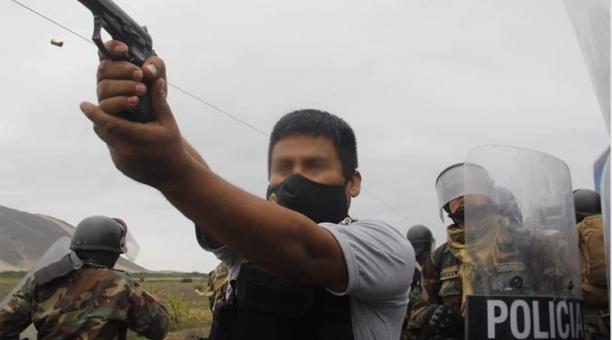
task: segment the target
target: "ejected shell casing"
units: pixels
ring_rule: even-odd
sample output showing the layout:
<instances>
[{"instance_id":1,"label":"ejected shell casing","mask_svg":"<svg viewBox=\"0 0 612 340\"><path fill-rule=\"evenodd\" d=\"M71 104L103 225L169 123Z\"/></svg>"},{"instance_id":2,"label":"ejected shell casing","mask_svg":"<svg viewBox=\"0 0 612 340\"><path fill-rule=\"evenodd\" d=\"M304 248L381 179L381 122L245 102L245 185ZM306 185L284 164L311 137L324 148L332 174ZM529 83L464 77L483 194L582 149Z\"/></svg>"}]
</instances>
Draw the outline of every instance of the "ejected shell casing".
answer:
<instances>
[{"instance_id":1,"label":"ejected shell casing","mask_svg":"<svg viewBox=\"0 0 612 340\"><path fill-rule=\"evenodd\" d=\"M56 39L51 39L50 43L53 45L60 47L62 47L64 43L62 40Z\"/></svg>"}]
</instances>

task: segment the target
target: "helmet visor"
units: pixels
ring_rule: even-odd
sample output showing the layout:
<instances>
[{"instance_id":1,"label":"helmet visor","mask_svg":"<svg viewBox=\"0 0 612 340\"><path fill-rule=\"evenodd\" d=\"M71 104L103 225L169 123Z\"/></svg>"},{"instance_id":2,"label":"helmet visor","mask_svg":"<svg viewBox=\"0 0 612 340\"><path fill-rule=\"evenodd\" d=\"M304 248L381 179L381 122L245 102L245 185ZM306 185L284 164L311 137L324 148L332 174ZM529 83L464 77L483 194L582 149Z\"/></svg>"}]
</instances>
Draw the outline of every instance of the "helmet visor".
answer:
<instances>
[{"instance_id":1,"label":"helmet visor","mask_svg":"<svg viewBox=\"0 0 612 340\"><path fill-rule=\"evenodd\" d=\"M443 216L443 207L452 200L456 198L470 194L482 194L490 197L494 197L491 181L485 169L475 164L469 163L465 163L450 167L441 173L436 182L436 189L438 200L438 207L441 220L444 221ZM469 187L465 185L466 181L470 183ZM466 178L467 175L471 178Z\"/></svg>"},{"instance_id":2,"label":"helmet visor","mask_svg":"<svg viewBox=\"0 0 612 340\"><path fill-rule=\"evenodd\" d=\"M122 228L122 234L120 244L120 248L122 252L129 260L133 262L137 259L140 249L138 244L134 237L128 229L126 223L122 220L118 218L113 219L120 224Z\"/></svg>"}]
</instances>

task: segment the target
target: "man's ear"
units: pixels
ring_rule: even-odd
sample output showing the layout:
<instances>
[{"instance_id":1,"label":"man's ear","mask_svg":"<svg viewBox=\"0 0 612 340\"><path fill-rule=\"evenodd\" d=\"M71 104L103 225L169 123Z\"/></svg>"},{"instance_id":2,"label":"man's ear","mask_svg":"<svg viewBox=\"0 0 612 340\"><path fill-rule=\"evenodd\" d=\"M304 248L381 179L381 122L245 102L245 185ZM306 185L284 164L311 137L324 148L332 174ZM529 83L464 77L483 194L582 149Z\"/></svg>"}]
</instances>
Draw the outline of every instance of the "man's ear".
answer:
<instances>
[{"instance_id":1,"label":"man's ear","mask_svg":"<svg viewBox=\"0 0 612 340\"><path fill-rule=\"evenodd\" d=\"M354 198L358 196L361 190L361 186L362 178L361 173L357 170L355 170L348 184L348 192L350 196L350 197Z\"/></svg>"}]
</instances>

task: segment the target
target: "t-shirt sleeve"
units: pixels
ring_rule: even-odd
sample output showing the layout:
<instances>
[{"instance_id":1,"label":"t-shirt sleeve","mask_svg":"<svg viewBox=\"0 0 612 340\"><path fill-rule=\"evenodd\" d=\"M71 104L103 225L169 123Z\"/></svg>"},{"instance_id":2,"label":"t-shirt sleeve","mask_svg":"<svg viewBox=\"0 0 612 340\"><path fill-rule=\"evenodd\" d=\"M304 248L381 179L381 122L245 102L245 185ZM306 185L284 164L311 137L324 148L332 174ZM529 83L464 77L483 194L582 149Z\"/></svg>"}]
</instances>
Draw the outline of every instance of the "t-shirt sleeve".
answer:
<instances>
[{"instance_id":1,"label":"t-shirt sleeve","mask_svg":"<svg viewBox=\"0 0 612 340\"><path fill-rule=\"evenodd\" d=\"M398 230L383 222L374 220L360 220L348 225L339 225L322 222L321 226L329 230L336 239L342 250L348 271L348 285L345 291L341 292L329 291L337 295L348 295L366 301L378 302L389 301L396 301L400 303L407 303L409 289L414 270L415 257L413 248Z\"/></svg>"},{"instance_id":2,"label":"t-shirt sleeve","mask_svg":"<svg viewBox=\"0 0 612 340\"><path fill-rule=\"evenodd\" d=\"M234 250L229 247L224 245L220 247L216 248L211 247L209 242L206 237L205 233L200 234L200 244L204 250L211 252L222 262L229 268L234 268L240 265L240 258L238 254Z\"/></svg>"}]
</instances>

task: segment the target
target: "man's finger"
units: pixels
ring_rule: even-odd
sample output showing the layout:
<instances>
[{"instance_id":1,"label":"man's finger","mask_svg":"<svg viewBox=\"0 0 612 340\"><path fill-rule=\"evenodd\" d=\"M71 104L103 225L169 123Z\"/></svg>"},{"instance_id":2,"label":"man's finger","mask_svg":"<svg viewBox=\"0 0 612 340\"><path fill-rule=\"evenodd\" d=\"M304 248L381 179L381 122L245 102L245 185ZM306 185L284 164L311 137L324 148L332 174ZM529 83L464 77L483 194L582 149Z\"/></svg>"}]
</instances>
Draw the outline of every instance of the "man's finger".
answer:
<instances>
[{"instance_id":1,"label":"man's finger","mask_svg":"<svg viewBox=\"0 0 612 340\"><path fill-rule=\"evenodd\" d=\"M168 128L177 129L177 124L175 119L172 113L170 106L167 101L166 82L164 78L159 78L152 83L151 90L151 98L153 110L157 118L161 125Z\"/></svg>"},{"instance_id":2,"label":"man's finger","mask_svg":"<svg viewBox=\"0 0 612 340\"><path fill-rule=\"evenodd\" d=\"M142 67L144 74L145 79L154 80L160 77L162 78L166 78L166 69L164 61L158 57L150 57L143 63Z\"/></svg>"},{"instance_id":3,"label":"man's finger","mask_svg":"<svg viewBox=\"0 0 612 340\"><path fill-rule=\"evenodd\" d=\"M106 51L112 55L112 56L122 58L127 56L129 50L128 46L124 43L120 41L116 40L111 40L104 44ZM98 51L99 60L108 59L108 56L103 51Z\"/></svg>"},{"instance_id":4,"label":"man's finger","mask_svg":"<svg viewBox=\"0 0 612 340\"><path fill-rule=\"evenodd\" d=\"M84 101L80 106L81 110L85 115L94 125L94 129L99 137L105 142L110 145L113 145L119 139L132 138L141 134L142 124L131 122L121 118L115 117L106 113L96 105Z\"/></svg>"},{"instance_id":5,"label":"man's finger","mask_svg":"<svg viewBox=\"0 0 612 340\"><path fill-rule=\"evenodd\" d=\"M141 96L145 94L147 90L146 85L140 82L133 81L129 80L114 80L106 79L98 82L97 90L98 100L101 101L108 98L119 96Z\"/></svg>"},{"instance_id":6,"label":"man's finger","mask_svg":"<svg viewBox=\"0 0 612 340\"><path fill-rule=\"evenodd\" d=\"M124 96L118 96L102 99L99 103L99 108L105 112L111 115L116 115L123 111L127 111L134 108L139 104L140 98L135 96L128 97Z\"/></svg>"},{"instance_id":7,"label":"man's finger","mask_svg":"<svg viewBox=\"0 0 612 340\"><path fill-rule=\"evenodd\" d=\"M139 81L143 80L143 73L141 68L127 61L117 61L105 59L100 61L97 72L97 79L98 81L106 79L119 79Z\"/></svg>"}]
</instances>

